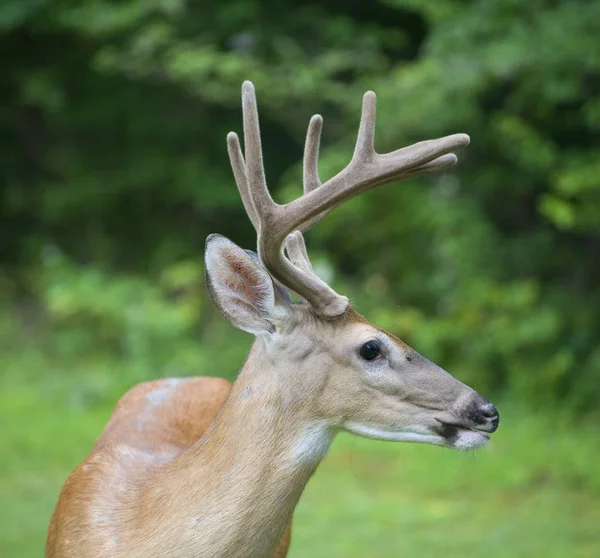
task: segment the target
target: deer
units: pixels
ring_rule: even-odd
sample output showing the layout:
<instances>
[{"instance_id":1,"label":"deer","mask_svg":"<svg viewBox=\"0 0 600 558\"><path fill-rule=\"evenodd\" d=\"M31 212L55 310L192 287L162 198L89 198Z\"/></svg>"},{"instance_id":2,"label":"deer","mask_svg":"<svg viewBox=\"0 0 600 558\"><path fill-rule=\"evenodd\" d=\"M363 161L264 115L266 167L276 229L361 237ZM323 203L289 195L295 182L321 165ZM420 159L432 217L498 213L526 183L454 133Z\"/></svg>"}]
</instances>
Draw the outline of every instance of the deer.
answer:
<instances>
[{"instance_id":1,"label":"deer","mask_svg":"<svg viewBox=\"0 0 600 558\"><path fill-rule=\"evenodd\" d=\"M227 135L228 153L242 203L257 233L257 252L243 249L222 235L210 234L205 246L205 280L210 298L222 315L234 326L256 337L245 362L233 383L218 377L163 378L135 385L119 400L106 426L85 460L71 473L63 487L48 528L46 558L285 558L290 544L292 515L303 491L340 431L378 440L425 443L463 451L484 447L499 424L499 412L487 399L411 348L391 333L370 323L314 272L302 234L346 200L375 187L452 167L458 160L452 152L471 141L465 133L417 143L383 155L374 150L376 94L365 93L355 149L349 165L322 184L318 170L318 157L323 119L319 114L310 118L303 156L303 195L284 205L274 202L266 185L256 97L252 82L242 84L244 153L237 133Z\"/></svg>"}]
</instances>

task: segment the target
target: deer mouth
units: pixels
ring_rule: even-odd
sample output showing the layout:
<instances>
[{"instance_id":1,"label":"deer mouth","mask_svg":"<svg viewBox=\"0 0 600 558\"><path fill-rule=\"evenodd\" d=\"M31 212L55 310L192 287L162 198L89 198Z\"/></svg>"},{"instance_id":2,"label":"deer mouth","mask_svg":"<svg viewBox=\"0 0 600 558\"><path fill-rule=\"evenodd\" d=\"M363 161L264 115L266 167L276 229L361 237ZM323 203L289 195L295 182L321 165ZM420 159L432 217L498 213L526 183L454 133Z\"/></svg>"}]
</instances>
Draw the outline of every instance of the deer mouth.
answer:
<instances>
[{"instance_id":1,"label":"deer mouth","mask_svg":"<svg viewBox=\"0 0 600 558\"><path fill-rule=\"evenodd\" d=\"M497 408L486 399L477 394L470 403L462 408L461 412L457 414L447 414L443 418L436 417L437 425L433 428L444 441L446 446L461 450L474 449L487 444L490 439L490 434L498 429L500 418Z\"/></svg>"},{"instance_id":2,"label":"deer mouth","mask_svg":"<svg viewBox=\"0 0 600 558\"><path fill-rule=\"evenodd\" d=\"M489 442L490 438L489 430L485 431L484 429L464 424L450 423L437 419L439 424L435 429L438 434L445 440L447 446L462 451L466 451L484 446Z\"/></svg>"}]
</instances>

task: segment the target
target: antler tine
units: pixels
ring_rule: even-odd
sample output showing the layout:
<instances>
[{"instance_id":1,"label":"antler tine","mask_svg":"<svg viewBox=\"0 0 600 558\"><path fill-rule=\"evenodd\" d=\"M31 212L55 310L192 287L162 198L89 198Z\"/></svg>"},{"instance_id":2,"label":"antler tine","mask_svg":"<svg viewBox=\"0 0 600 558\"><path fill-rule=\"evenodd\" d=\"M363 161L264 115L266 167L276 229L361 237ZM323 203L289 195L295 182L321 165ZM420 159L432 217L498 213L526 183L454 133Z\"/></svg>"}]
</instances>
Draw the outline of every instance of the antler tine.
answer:
<instances>
[{"instance_id":1,"label":"antler tine","mask_svg":"<svg viewBox=\"0 0 600 558\"><path fill-rule=\"evenodd\" d=\"M368 160L375 156L374 145L374 139L376 115L376 96L373 91L369 91L364 94L358 133L352 161L363 161Z\"/></svg>"},{"instance_id":2,"label":"antler tine","mask_svg":"<svg viewBox=\"0 0 600 558\"><path fill-rule=\"evenodd\" d=\"M245 154L247 190L253 206L255 215L260 223L269 218L275 205L268 190L264 171L258 114L254 85L249 81L244 81L242 88L243 121Z\"/></svg>"},{"instance_id":3,"label":"antler tine","mask_svg":"<svg viewBox=\"0 0 600 558\"><path fill-rule=\"evenodd\" d=\"M312 272L312 265L309 258L303 236L300 231L296 231L287 236L285 246L287 254L293 265L302 269L306 272Z\"/></svg>"},{"instance_id":4,"label":"antler tine","mask_svg":"<svg viewBox=\"0 0 600 558\"><path fill-rule=\"evenodd\" d=\"M227 144L230 161L236 183L246 212L257 233L259 229L259 217L256 211L248 186L248 182L246 176L246 166L242 152L238 135L231 131L227 136Z\"/></svg>"},{"instance_id":5,"label":"antler tine","mask_svg":"<svg viewBox=\"0 0 600 558\"><path fill-rule=\"evenodd\" d=\"M317 114L310 119L305 144L303 162L303 186L304 194L308 193L322 185L318 171L318 158L320 143L320 139L323 121L322 117Z\"/></svg>"},{"instance_id":6,"label":"antler tine","mask_svg":"<svg viewBox=\"0 0 600 558\"><path fill-rule=\"evenodd\" d=\"M433 172L438 172L452 167L457 164L458 158L454 153L449 153L436 158L429 162L419 166L412 170L407 172L403 172L398 178L391 176L389 182L414 177Z\"/></svg>"},{"instance_id":7,"label":"antler tine","mask_svg":"<svg viewBox=\"0 0 600 558\"><path fill-rule=\"evenodd\" d=\"M303 160L303 188L304 194L311 192L322 185L318 171L318 159L323 119L320 115L316 114L310 119L305 144ZM312 219L302 224L298 229L303 232L311 228L327 214L327 212L323 212Z\"/></svg>"}]
</instances>

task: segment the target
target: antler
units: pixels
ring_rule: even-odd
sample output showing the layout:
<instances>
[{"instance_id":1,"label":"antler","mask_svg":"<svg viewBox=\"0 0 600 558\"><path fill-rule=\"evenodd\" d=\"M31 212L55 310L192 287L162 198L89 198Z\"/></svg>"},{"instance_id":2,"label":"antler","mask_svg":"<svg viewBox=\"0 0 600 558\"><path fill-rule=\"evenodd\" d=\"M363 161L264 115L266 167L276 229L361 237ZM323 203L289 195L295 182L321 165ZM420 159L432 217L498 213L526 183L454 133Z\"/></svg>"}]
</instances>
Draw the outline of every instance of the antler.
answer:
<instances>
[{"instance_id":1,"label":"antler","mask_svg":"<svg viewBox=\"0 0 600 558\"><path fill-rule=\"evenodd\" d=\"M336 206L362 192L380 185L448 168L454 165L458 159L450 151L468 145L469 137L465 134L455 134L438 139L421 142L387 154L377 154L374 149L374 136L376 109L376 95L368 91L364 96L359 130L353 157L345 168L323 184L318 176L318 155L322 122L321 116L315 115L310 119L304 151L303 170L304 195L285 205L276 204L269 194L264 172L256 98L253 83L245 81L242 87L245 157L242 153L238 135L231 131L227 137L229 155L235 179L246 211L257 232L258 253L262 263L275 279L301 296L322 316L333 317L343 314L348 306L348 299L338 294L313 272L301 232L307 230ZM284 242L288 258L283 252Z\"/></svg>"}]
</instances>

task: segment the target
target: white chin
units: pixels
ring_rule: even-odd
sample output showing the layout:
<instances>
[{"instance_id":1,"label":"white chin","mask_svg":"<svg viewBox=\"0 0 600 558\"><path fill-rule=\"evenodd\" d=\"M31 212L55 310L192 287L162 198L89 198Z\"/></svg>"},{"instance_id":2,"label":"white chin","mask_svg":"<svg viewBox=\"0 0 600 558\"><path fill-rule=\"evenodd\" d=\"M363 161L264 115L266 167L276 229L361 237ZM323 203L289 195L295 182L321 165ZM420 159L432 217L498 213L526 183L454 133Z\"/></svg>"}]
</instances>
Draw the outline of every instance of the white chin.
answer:
<instances>
[{"instance_id":1,"label":"white chin","mask_svg":"<svg viewBox=\"0 0 600 558\"><path fill-rule=\"evenodd\" d=\"M456 436L450 441L450 447L460 451L467 451L479 448L484 446L488 443L490 438L488 434L479 431L475 431L465 428L458 427Z\"/></svg>"}]
</instances>

